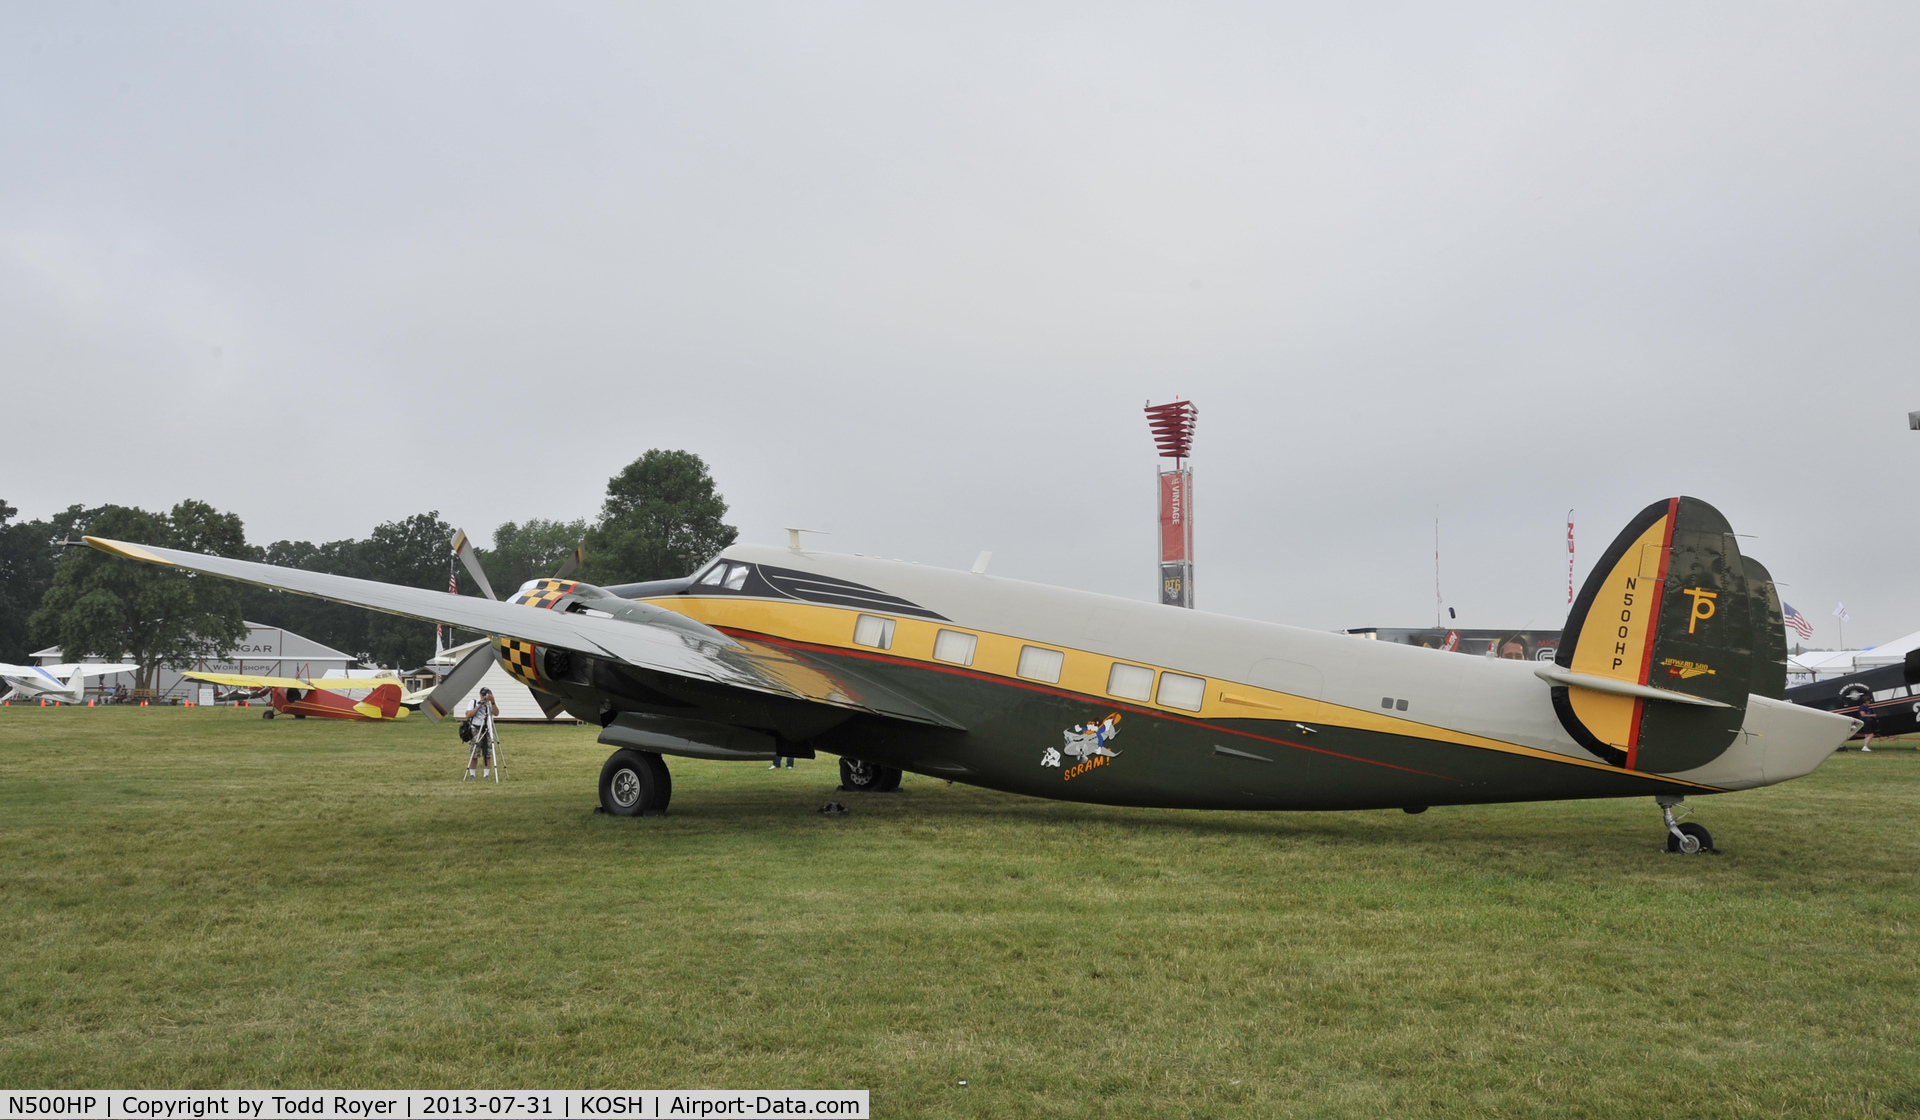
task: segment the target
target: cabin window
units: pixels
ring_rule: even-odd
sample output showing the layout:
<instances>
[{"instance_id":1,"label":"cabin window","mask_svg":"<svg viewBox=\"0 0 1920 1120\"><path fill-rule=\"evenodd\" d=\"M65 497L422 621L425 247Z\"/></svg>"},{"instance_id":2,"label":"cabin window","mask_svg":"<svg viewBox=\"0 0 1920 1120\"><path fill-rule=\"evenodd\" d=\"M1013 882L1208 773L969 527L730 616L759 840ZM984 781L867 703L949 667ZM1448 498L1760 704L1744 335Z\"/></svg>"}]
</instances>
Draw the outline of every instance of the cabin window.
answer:
<instances>
[{"instance_id":1,"label":"cabin window","mask_svg":"<svg viewBox=\"0 0 1920 1120\"><path fill-rule=\"evenodd\" d=\"M1908 696L1908 690L1904 687L1894 687L1896 688L1875 691L1872 695L1874 701L1883 701Z\"/></svg>"},{"instance_id":2,"label":"cabin window","mask_svg":"<svg viewBox=\"0 0 1920 1120\"><path fill-rule=\"evenodd\" d=\"M1020 677L1052 683L1059 683L1064 659L1063 651L1023 645L1018 661L1017 672Z\"/></svg>"},{"instance_id":3,"label":"cabin window","mask_svg":"<svg viewBox=\"0 0 1920 1120\"><path fill-rule=\"evenodd\" d=\"M1146 667L1116 662L1111 669L1107 690L1110 695L1123 698L1146 701L1151 697L1154 671Z\"/></svg>"},{"instance_id":4,"label":"cabin window","mask_svg":"<svg viewBox=\"0 0 1920 1120\"><path fill-rule=\"evenodd\" d=\"M1163 705L1196 712L1201 709L1205 690L1205 679L1166 672L1161 674L1158 692L1158 702Z\"/></svg>"},{"instance_id":5,"label":"cabin window","mask_svg":"<svg viewBox=\"0 0 1920 1120\"><path fill-rule=\"evenodd\" d=\"M715 564L699 578L698 585L703 586L718 586L725 574L728 566L723 561Z\"/></svg>"},{"instance_id":6,"label":"cabin window","mask_svg":"<svg viewBox=\"0 0 1920 1120\"><path fill-rule=\"evenodd\" d=\"M853 639L856 644L879 649L890 649L895 627L895 619L862 614L857 616Z\"/></svg>"},{"instance_id":7,"label":"cabin window","mask_svg":"<svg viewBox=\"0 0 1920 1120\"><path fill-rule=\"evenodd\" d=\"M750 570L748 565L740 564L732 567L724 583L725 588L731 590L738 590L742 589Z\"/></svg>"},{"instance_id":8,"label":"cabin window","mask_svg":"<svg viewBox=\"0 0 1920 1120\"><path fill-rule=\"evenodd\" d=\"M942 629L937 632L933 652L934 659L970 667L973 660L977 644L977 636L973 634Z\"/></svg>"}]
</instances>

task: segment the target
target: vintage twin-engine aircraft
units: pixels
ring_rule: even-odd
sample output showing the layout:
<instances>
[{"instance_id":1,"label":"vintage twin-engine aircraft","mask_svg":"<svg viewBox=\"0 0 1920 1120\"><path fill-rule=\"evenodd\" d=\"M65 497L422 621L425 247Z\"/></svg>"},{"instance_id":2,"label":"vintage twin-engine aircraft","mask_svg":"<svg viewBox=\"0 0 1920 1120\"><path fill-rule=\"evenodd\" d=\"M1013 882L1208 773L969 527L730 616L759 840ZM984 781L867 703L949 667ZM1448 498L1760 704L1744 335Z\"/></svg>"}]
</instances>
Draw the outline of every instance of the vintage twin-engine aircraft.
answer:
<instances>
[{"instance_id":1,"label":"vintage twin-engine aircraft","mask_svg":"<svg viewBox=\"0 0 1920 1120\"><path fill-rule=\"evenodd\" d=\"M233 689L270 689L270 712L302 719L309 717L332 719L379 721L405 718L411 713L403 704L402 687L397 677L325 678L311 680L255 675L187 672L182 676ZM358 699L345 693L366 693Z\"/></svg>"},{"instance_id":2,"label":"vintage twin-engine aircraft","mask_svg":"<svg viewBox=\"0 0 1920 1120\"><path fill-rule=\"evenodd\" d=\"M0 665L0 681L10 688L2 699L45 699L70 704L84 704L87 678L137 671L138 666L131 664L81 664L44 665Z\"/></svg>"},{"instance_id":3,"label":"vintage twin-engine aircraft","mask_svg":"<svg viewBox=\"0 0 1920 1120\"><path fill-rule=\"evenodd\" d=\"M1856 720L1785 703L1785 642L1777 596L1764 567L1740 554L1727 522L1708 504L1686 497L1655 502L1634 519L1589 575L1553 664L1474 658L894 561L734 545L691 578L607 588L558 579L532 580L509 604L100 539L88 543L123 557L271 586L494 635L474 656L499 657L553 715L563 709L602 726L601 742L617 748L601 770L601 806L626 817L664 812L672 785L661 754L744 760L836 753L849 787L890 789L902 770L1040 797L1130 806L1288 810L1398 808L1417 813L1430 805L1652 795L1664 814L1670 851L1712 850L1707 831L1673 816L1682 797L1778 783L1810 772L1853 732Z\"/></svg>"}]
</instances>

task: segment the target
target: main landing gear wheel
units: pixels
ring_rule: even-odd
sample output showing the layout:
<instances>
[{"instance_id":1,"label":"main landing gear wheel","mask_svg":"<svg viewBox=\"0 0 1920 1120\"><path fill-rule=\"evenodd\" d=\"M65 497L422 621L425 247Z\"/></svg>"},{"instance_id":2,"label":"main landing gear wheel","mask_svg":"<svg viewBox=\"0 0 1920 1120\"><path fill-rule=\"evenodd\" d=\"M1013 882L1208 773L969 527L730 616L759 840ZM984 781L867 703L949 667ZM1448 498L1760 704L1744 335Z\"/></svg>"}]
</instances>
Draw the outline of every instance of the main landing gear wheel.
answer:
<instances>
[{"instance_id":1,"label":"main landing gear wheel","mask_svg":"<svg viewBox=\"0 0 1920 1120\"><path fill-rule=\"evenodd\" d=\"M1682 818L1691 811L1682 804L1682 799L1674 795L1658 795L1655 800L1661 809L1667 832L1666 849L1669 853L1694 854L1715 852L1711 835L1707 829L1696 823L1681 823L1673 810L1680 806Z\"/></svg>"},{"instance_id":2,"label":"main landing gear wheel","mask_svg":"<svg viewBox=\"0 0 1920 1120\"><path fill-rule=\"evenodd\" d=\"M883 766L857 759L842 758L839 764L842 790L860 792L893 792L899 788L902 776L902 770Z\"/></svg>"},{"instance_id":3,"label":"main landing gear wheel","mask_svg":"<svg viewBox=\"0 0 1920 1120\"><path fill-rule=\"evenodd\" d=\"M1678 835L1670 832L1667 838L1667 850L1672 853L1695 854L1714 851L1711 835L1708 830L1698 824L1688 822L1677 825Z\"/></svg>"},{"instance_id":4,"label":"main landing gear wheel","mask_svg":"<svg viewBox=\"0 0 1920 1120\"><path fill-rule=\"evenodd\" d=\"M603 766L599 780L599 792L602 811L610 815L628 817L664 815L671 795L671 777L661 757L657 753L622 749L612 754Z\"/></svg>"}]
</instances>

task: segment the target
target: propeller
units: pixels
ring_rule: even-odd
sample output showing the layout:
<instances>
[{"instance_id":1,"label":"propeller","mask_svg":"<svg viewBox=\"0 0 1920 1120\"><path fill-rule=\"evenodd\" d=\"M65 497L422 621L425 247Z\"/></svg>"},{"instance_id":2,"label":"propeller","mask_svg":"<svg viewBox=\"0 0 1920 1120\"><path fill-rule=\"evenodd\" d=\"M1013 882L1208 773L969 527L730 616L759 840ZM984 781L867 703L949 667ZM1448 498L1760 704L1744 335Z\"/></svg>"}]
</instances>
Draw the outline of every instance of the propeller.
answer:
<instances>
[{"instance_id":1,"label":"propeller","mask_svg":"<svg viewBox=\"0 0 1920 1120\"><path fill-rule=\"evenodd\" d=\"M474 644L448 674L424 698L420 708L435 724L450 712L449 705L458 701L474 688L484 676L497 656L491 640L484 639ZM464 531L456 531L451 547L485 595L492 600L499 601L481 566L474 546ZM565 579L578 568L584 553L583 545L575 547L552 578ZM534 692L534 696L551 719L560 699Z\"/></svg>"},{"instance_id":2,"label":"propeller","mask_svg":"<svg viewBox=\"0 0 1920 1120\"><path fill-rule=\"evenodd\" d=\"M494 592L481 566L474 546L463 530L456 530L452 543L452 548L484 594L491 600L498 601L498 597Z\"/></svg>"},{"instance_id":3,"label":"propeller","mask_svg":"<svg viewBox=\"0 0 1920 1120\"><path fill-rule=\"evenodd\" d=\"M495 648L491 640L484 639L461 658L455 666L428 694L421 705L421 711L435 724L450 711L450 705L459 701L479 683L496 659Z\"/></svg>"}]
</instances>

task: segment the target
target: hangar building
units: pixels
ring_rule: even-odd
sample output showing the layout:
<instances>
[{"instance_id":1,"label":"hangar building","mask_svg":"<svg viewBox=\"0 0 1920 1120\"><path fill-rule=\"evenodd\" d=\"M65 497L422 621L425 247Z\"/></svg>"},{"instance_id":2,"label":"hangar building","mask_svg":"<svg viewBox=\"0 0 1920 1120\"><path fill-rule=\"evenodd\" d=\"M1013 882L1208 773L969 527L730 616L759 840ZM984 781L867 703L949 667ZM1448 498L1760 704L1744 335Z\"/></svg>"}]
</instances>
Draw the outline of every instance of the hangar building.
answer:
<instances>
[{"instance_id":1,"label":"hangar building","mask_svg":"<svg viewBox=\"0 0 1920 1120\"><path fill-rule=\"evenodd\" d=\"M200 659L186 666L162 666L155 679L155 699L196 699L199 685L180 676L183 670L218 673L282 676L310 679L336 669L343 672L356 663L354 657L282 628L247 622L249 631L227 660ZM90 695L111 691L118 684L130 692L134 686L134 673L124 673L90 679L88 690ZM50 647L32 654L37 663L47 665L64 663L59 647ZM88 658L96 663L106 659Z\"/></svg>"}]
</instances>

